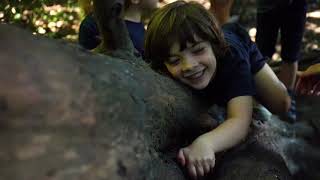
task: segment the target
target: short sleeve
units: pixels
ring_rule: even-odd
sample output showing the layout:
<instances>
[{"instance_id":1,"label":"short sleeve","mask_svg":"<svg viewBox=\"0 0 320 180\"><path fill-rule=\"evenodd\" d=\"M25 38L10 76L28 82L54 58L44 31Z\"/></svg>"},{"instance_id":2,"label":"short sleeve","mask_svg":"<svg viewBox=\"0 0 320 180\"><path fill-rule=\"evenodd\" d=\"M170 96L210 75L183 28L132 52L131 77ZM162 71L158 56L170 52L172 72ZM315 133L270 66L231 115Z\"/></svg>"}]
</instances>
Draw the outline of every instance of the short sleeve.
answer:
<instances>
[{"instance_id":1,"label":"short sleeve","mask_svg":"<svg viewBox=\"0 0 320 180\"><path fill-rule=\"evenodd\" d=\"M255 43L251 41L251 39L246 30L242 26L237 23L228 23L223 26L223 29L226 41L228 42L230 46L236 49L234 52L237 51L237 54L244 59L248 59L249 61L250 70L252 74L256 74L265 64L267 58L262 55L260 51L257 47Z\"/></svg>"},{"instance_id":2,"label":"short sleeve","mask_svg":"<svg viewBox=\"0 0 320 180\"><path fill-rule=\"evenodd\" d=\"M261 59L262 56L250 39L250 38L245 30L239 26L235 24L228 24L223 27L224 37L229 47L227 52L223 58L217 59L217 70L216 75L212 81L209 85L205 90L205 93L210 96L213 103L224 106L232 99L236 97L243 96L255 96L256 93L253 72L256 64L251 62L257 59Z\"/></svg>"},{"instance_id":3,"label":"short sleeve","mask_svg":"<svg viewBox=\"0 0 320 180\"><path fill-rule=\"evenodd\" d=\"M249 61L240 56L236 50L233 50L233 54L231 58L226 59L226 61L233 61L229 67L229 74L225 76L228 77L224 80L226 81L224 89L225 89L225 93L224 103L228 102L232 99L239 96L254 96L255 94L255 89L253 77L251 73Z\"/></svg>"},{"instance_id":4,"label":"short sleeve","mask_svg":"<svg viewBox=\"0 0 320 180\"><path fill-rule=\"evenodd\" d=\"M266 62L268 58L267 57L262 55L256 44L253 42L251 42L249 46L249 52L251 68L251 72L253 75L255 74L262 69Z\"/></svg>"}]
</instances>

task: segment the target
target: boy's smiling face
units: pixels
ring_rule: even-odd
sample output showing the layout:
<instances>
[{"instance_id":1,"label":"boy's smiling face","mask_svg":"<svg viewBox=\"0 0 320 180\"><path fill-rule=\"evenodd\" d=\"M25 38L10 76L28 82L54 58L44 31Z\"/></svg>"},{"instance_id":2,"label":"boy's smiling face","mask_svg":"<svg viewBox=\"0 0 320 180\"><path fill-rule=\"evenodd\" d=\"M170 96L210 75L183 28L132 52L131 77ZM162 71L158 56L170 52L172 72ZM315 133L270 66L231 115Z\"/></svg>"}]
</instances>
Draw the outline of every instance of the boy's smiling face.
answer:
<instances>
[{"instance_id":1,"label":"boy's smiling face","mask_svg":"<svg viewBox=\"0 0 320 180\"><path fill-rule=\"evenodd\" d=\"M170 56L166 59L165 64L170 74L175 78L179 80L183 83L195 89L200 90L206 88L213 77L216 71L216 58L211 46L210 42L201 39L196 37L195 39L195 43L191 43L187 42L185 49L181 49L180 44L177 42L172 45L170 49Z\"/></svg>"}]
</instances>

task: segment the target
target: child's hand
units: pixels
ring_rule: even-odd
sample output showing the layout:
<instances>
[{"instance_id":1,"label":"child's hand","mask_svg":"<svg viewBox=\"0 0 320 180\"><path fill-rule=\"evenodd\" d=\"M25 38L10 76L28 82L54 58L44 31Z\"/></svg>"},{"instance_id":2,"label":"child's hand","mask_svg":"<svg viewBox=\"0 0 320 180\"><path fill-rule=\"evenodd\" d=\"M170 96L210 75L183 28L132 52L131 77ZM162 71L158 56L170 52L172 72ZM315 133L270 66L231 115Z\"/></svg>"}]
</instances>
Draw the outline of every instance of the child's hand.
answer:
<instances>
[{"instance_id":1,"label":"child's hand","mask_svg":"<svg viewBox=\"0 0 320 180\"><path fill-rule=\"evenodd\" d=\"M211 145L206 136L202 135L203 136L198 137L192 144L187 147L180 149L178 155L178 161L182 164L180 165L185 166L188 170L190 176L196 179L203 176L207 174L214 168L215 164L215 154Z\"/></svg>"},{"instance_id":2,"label":"child's hand","mask_svg":"<svg viewBox=\"0 0 320 180\"><path fill-rule=\"evenodd\" d=\"M296 93L302 95L309 95L320 96L320 63L310 66L306 71L300 72L298 74L298 78L295 89Z\"/></svg>"}]
</instances>

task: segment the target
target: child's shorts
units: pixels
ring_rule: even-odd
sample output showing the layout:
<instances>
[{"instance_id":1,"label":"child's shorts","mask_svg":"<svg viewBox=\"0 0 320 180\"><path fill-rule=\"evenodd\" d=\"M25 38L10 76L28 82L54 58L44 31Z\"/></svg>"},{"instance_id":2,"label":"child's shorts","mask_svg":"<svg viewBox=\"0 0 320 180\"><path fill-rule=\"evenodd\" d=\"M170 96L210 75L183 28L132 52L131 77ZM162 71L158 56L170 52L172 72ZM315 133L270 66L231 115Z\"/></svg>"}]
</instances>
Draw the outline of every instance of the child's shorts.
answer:
<instances>
[{"instance_id":1,"label":"child's shorts","mask_svg":"<svg viewBox=\"0 0 320 180\"><path fill-rule=\"evenodd\" d=\"M257 14L257 36L256 41L259 48L263 55L270 57L275 53L275 47L279 30L281 35L281 57L283 61L294 63L300 59L300 54L301 44L303 36L305 25L306 18L307 6L306 0L293 0L292 2L282 6L278 7L266 12Z\"/></svg>"}]
</instances>

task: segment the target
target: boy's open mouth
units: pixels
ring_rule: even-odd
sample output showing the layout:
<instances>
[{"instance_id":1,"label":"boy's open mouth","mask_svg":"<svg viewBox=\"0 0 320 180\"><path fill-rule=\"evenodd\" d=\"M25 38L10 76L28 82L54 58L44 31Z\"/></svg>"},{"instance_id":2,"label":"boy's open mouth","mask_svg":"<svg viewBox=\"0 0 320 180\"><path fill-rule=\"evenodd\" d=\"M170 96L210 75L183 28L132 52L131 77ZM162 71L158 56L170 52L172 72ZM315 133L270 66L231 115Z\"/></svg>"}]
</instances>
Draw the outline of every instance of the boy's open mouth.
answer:
<instances>
[{"instance_id":1,"label":"boy's open mouth","mask_svg":"<svg viewBox=\"0 0 320 180\"><path fill-rule=\"evenodd\" d=\"M203 75L205 71L205 68L189 75L183 76L187 79L194 80L196 80L200 79Z\"/></svg>"}]
</instances>

